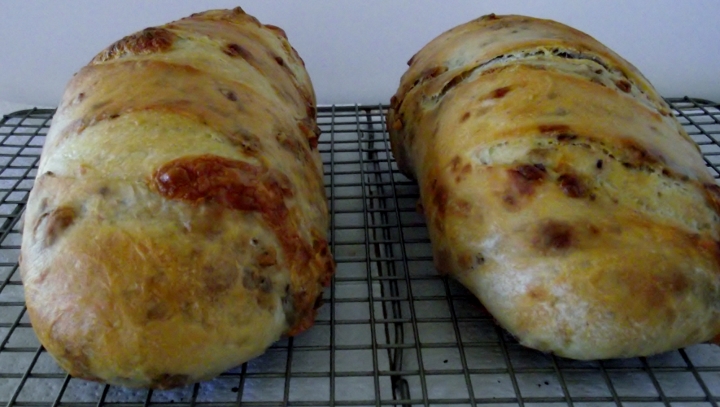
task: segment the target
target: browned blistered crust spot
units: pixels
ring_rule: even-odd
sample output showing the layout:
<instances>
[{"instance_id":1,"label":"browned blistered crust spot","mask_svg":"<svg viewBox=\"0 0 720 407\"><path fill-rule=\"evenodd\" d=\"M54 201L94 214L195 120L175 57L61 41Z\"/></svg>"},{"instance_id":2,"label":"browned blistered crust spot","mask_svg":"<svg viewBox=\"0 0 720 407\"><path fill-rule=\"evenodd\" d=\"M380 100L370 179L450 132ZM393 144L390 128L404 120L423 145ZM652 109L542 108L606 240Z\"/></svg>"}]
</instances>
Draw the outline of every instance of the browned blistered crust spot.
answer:
<instances>
[{"instance_id":1,"label":"browned blistered crust spot","mask_svg":"<svg viewBox=\"0 0 720 407\"><path fill-rule=\"evenodd\" d=\"M471 114L470 113L469 111L463 114L460 119L460 123L463 123L469 119Z\"/></svg>"},{"instance_id":2,"label":"browned blistered crust spot","mask_svg":"<svg viewBox=\"0 0 720 407\"><path fill-rule=\"evenodd\" d=\"M621 141L623 147L629 152L631 157L634 162L641 164L647 164L651 165L664 162L663 156L651 154L648 150L639 144L629 139L626 139Z\"/></svg>"},{"instance_id":3,"label":"browned blistered crust spot","mask_svg":"<svg viewBox=\"0 0 720 407\"><path fill-rule=\"evenodd\" d=\"M44 244L49 247L56 242L60 235L72 225L76 217L76 211L71 207L63 206L57 208L50 212L42 215L38 219L34 227L35 233L37 234L38 229L43 223L45 228L44 239Z\"/></svg>"},{"instance_id":4,"label":"browned blistered crust spot","mask_svg":"<svg viewBox=\"0 0 720 407\"><path fill-rule=\"evenodd\" d=\"M279 133L276 138L281 147L290 153L299 160L305 162L310 162L312 159L311 154L306 145L297 139L291 136L288 136L283 133ZM316 143L314 147L310 144L310 148L314 148L318 147ZM312 143L313 138L309 141Z\"/></svg>"},{"instance_id":5,"label":"browned blistered crust spot","mask_svg":"<svg viewBox=\"0 0 720 407\"><path fill-rule=\"evenodd\" d=\"M262 26L256 18L246 14L241 7L236 7L230 10L213 10L191 14L189 17L186 17L181 20L190 19L201 19L219 21L242 21L236 17L241 17L246 20L248 20L258 26Z\"/></svg>"},{"instance_id":6,"label":"browned blistered crust spot","mask_svg":"<svg viewBox=\"0 0 720 407\"><path fill-rule=\"evenodd\" d=\"M294 325L290 327L288 334L294 335L311 326L316 312L314 305L317 298L321 293L319 286L328 284L334 271L334 264L327 250L323 251L326 255L320 254L313 249L328 243L313 230L313 244L309 244L300 237L295 216L286 206L285 199L293 196L289 181L284 174L245 162L212 155L201 155L180 158L169 162L157 169L150 180L153 188L160 194L169 199L185 201L193 205L213 204L233 210L256 212L274 232L283 250L284 258L291 274L291 288Z\"/></svg>"},{"instance_id":7,"label":"browned blistered crust spot","mask_svg":"<svg viewBox=\"0 0 720 407\"><path fill-rule=\"evenodd\" d=\"M543 182L547 174L545 167L541 164L525 164L507 170L509 183L508 187L503 194L502 199L507 209L512 210L518 209L515 207L524 197L528 197L533 195L536 186Z\"/></svg>"},{"instance_id":8,"label":"browned blistered crust spot","mask_svg":"<svg viewBox=\"0 0 720 407\"><path fill-rule=\"evenodd\" d=\"M456 175L455 178L456 183L459 183L465 179L472 171L472 163L466 163L460 167L461 162L458 159L458 162L453 162L452 171ZM458 158L460 157L455 157Z\"/></svg>"},{"instance_id":9,"label":"browned blistered crust spot","mask_svg":"<svg viewBox=\"0 0 720 407\"><path fill-rule=\"evenodd\" d=\"M233 57L239 57L246 60L250 60L253 59L252 54L248 50L243 47L239 45L234 43L229 43L231 44L226 45L223 51L226 55Z\"/></svg>"},{"instance_id":10,"label":"browned blistered crust spot","mask_svg":"<svg viewBox=\"0 0 720 407\"><path fill-rule=\"evenodd\" d=\"M502 65L504 66L499 66L486 69L481 72L480 75L483 76L494 74L502 71L508 69L514 65ZM483 95L480 99L484 99L487 98Z\"/></svg>"},{"instance_id":11,"label":"browned blistered crust spot","mask_svg":"<svg viewBox=\"0 0 720 407\"><path fill-rule=\"evenodd\" d=\"M262 268L269 267L277 264L277 258L276 253L274 248L269 247L259 255L257 259L258 265Z\"/></svg>"},{"instance_id":12,"label":"browned blistered crust spot","mask_svg":"<svg viewBox=\"0 0 720 407\"><path fill-rule=\"evenodd\" d=\"M607 87L607 86L600 78L594 77L590 79L590 82L595 83L593 84L599 85L603 87Z\"/></svg>"},{"instance_id":13,"label":"browned blistered crust spot","mask_svg":"<svg viewBox=\"0 0 720 407\"><path fill-rule=\"evenodd\" d=\"M550 293L545 287L541 286L534 286L527 291L527 296L531 298L535 302L543 302L548 301L551 297Z\"/></svg>"},{"instance_id":14,"label":"browned blistered crust spot","mask_svg":"<svg viewBox=\"0 0 720 407\"><path fill-rule=\"evenodd\" d=\"M238 100L238 98L236 94L232 90L224 88L220 88L219 90L222 95L227 99L234 102Z\"/></svg>"},{"instance_id":15,"label":"browned blistered crust spot","mask_svg":"<svg viewBox=\"0 0 720 407\"><path fill-rule=\"evenodd\" d=\"M451 170L453 173L457 172L461 163L461 159L460 156L456 156L458 155L454 156L450 163L451 165Z\"/></svg>"},{"instance_id":16,"label":"browned blistered crust spot","mask_svg":"<svg viewBox=\"0 0 720 407\"><path fill-rule=\"evenodd\" d=\"M85 99L86 95L86 93L84 92L79 92L76 97L72 99L72 101L67 104L69 105L75 105L80 103Z\"/></svg>"},{"instance_id":17,"label":"browned blistered crust spot","mask_svg":"<svg viewBox=\"0 0 720 407\"><path fill-rule=\"evenodd\" d=\"M425 81L436 77L446 72L447 72L448 68L444 66L440 66L438 67L433 67L427 68L421 72L420 76L418 80L416 80L416 84L421 83Z\"/></svg>"},{"instance_id":18,"label":"browned blistered crust spot","mask_svg":"<svg viewBox=\"0 0 720 407\"><path fill-rule=\"evenodd\" d=\"M704 188L706 199L710 205L715 211L716 213L720 214L720 186L713 184L704 184L703 186Z\"/></svg>"},{"instance_id":19,"label":"browned blistered crust spot","mask_svg":"<svg viewBox=\"0 0 720 407\"><path fill-rule=\"evenodd\" d=\"M670 270L657 274L649 276L637 273L632 270L628 270L621 275L623 285L629 287L635 287L634 294L637 302L663 313L669 318L676 319L676 313L672 305L673 298L682 294L690 288L690 284L684 272L676 270Z\"/></svg>"},{"instance_id":20,"label":"browned blistered crust spot","mask_svg":"<svg viewBox=\"0 0 720 407\"><path fill-rule=\"evenodd\" d=\"M567 197L576 198L580 198L585 196L588 192L587 188L577 175L572 174L566 173L568 174L563 174L558 178L558 182L561 189Z\"/></svg>"},{"instance_id":21,"label":"browned blistered crust spot","mask_svg":"<svg viewBox=\"0 0 720 407\"><path fill-rule=\"evenodd\" d=\"M544 179L546 175L546 170L543 164L535 164L533 165L521 165L515 168L510 170L511 174L520 176L523 179L529 181L540 181Z\"/></svg>"},{"instance_id":22,"label":"browned blistered crust spot","mask_svg":"<svg viewBox=\"0 0 720 407\"><path fill-rule=\"evenodd\" d=\"M145 317L149 321L153 321L166 320L170 315L170 311L168 306L163 302L159 301L155 301L148 304Z\"/></svg>"},{"instance_id":23,"label":"browned blistered crust spot","mask_svg":"<svg viewBox=\"0 0 720 407\"><path fill-rule=\"evenodd\" d=\"M126 37L116 42L95 57L90 64L100 63L123 57L126 55L135 55L166 52L171 48L177 36L169 30L159 27L151 27Z\"/></svg>"},{"instance_id":24,"label":"browned blistered crust spot","mask_svg":"<svg viewBox=\"0 0 720 407\"><path fill-rule=\"evenodd\" d=\"M623 167L630 169L634 169L638 167L632 163L628 162L622 162Z\"/></svg>"},{"instance_id":25,"label":"browned blistered crust spot","mask_svg":"<svg viewBox=\"0 0 720 407\"><path fill-rule=\"evenodd\" d=\"M207 265L202 268L203 276L202 280L206 291L209 296L215 297L231 289L236 283L238 281L240 272L236 267L230 267L219 264L217 265Z\"/></svg>"},{"instance_id":26,"label":"browned blistered crust spot","mask_svg":"<svg viewBox=\"0 0 720 407\"><path fill-rule=\"evenodd\" d=\"M262 145L258 136L250 133L243 129L241 129L229 134L227 134L227 138L233 146L239 147L243 153L249 156L257 156L262 149Z\"/></svg>"},{"instance_id":27,"label":"browned blistered crust spot","mask_svg":"<svg viewBox=\"0 0 720 407\"><path fill-rule=\"evenodd\" d=\"M570 134L564 133L565 134L560 134L556 136L556 139L560 142L567 142L576 140L578 137L578 136L574 134Z\"/></svg>"},{"instance_id":28,"label":"browned blistered crust spot","mask_svg":"<svg viewBox=\"0 0 720 407\"><path fill-rule=\"evenodd\" d=\"M472 257L469 253L465 252L460 254L457 257L457 261L458 265L461 269L466 270L470 269L472 266Z\"/></svg>"},{"instance_id":29,"label":"browned blistered crust spot","mask_svg":"<svg viewBox=\"0 0 720 407\"><path fill-rule=\"evenodd\" d=\"M462 82L471 75L474 71L473 69L469 69L458 74L454 76L451 80L447 82L436 97L436 99L440 99L448 92Z\"/></svg>"},{"instance_id":30,"label":"browned blistered crust spot","mask_svg":"<svg viewBox=\"0 0 720 407\"><path fill-rule=\"evenodd\" d=\"M692 246L700 248L704 253L715 260L718 265L720 265L720 241L715 241L711 239L706 237L702 237L697 234L689 234L688 237L692 245Z\"/></svg>"},{"instance_id":31,"label":"browned blistered crust spot","mask_svg":"<svg viewBox=\"0 0 720 407\"><path fill-rule=\"evenodd\" d=\"M262 294L267 294L271 293L273 289L272 280L263 272L254 268L247 268L243 270L243 275L242 284L245 289L251 291L258 291ZM258 296L258 305L260 305L264 308L271 309L272 304L268 301L263 302L262 295Z\"/></svg>"},{"instance_id":32,"label":"browned blistered crust spot","mask_svg":"<svg viewBox=\"0 0 720 407\"><path fill-rule=\"evenodd\" d=\"M675 271L670 277L667 282L667 286L672 293L679 294L685 291L689 288L690 284L687 279L686 274L680 271Z\"/></svg>"},{"instance_id":33,"label":"browned blistered crust spot","mask_svg":"<svg viewBox=\"0 0 720 407\"><path fill-rule=\"evenodd\" d=\"M307 329L313 325L317 309L317 300L323 293L319 290L308 292L303 286L304 284L296 283L296 288L293 293L293 299L296 323L291 326L288 335L293 336ZM335 271L335 265L329 252L327 242L317 231L313 230L311 233L313 237L313 246L315 255L311 257L311 261L315 262L317 269L320 274L318 280L321 285L326 287L329 286L332 276ZM301 269L291 276L293 281L300 279L300 281L307 281L306 277L300 278L298 273L307 273L307 270ZM312 252L305 251L305 256L312 256Z\"/></svg>"},{"instance_id":34,"label":"browned blistered crust spot","mask_svg":"<svg viewBox=\"0 0 720 407\"><path fill-rule=\"evenodd\" d=\"M294 58L298 60L303 67L305 67L305 65L304 61L294 47L290 46L290 52Z\"/></svg>"},{"instance_id":35,"label":"browned blistered crust spot","mask_svg":"<svg viewBox=\"0 0 720 407\"><path fill-rule=\"evenodd\" d=\"M564 124L543 124L538 126L538 130L543 134L550 134L554 135L571 133L569 132L571 131L570 127Z\"/></svg>"},{"instance_id":36,"label":"browned blistered crust spot","mask_svg":"<svg viewBox=\"0 0 720 407\"><path fill-rule=\"evenodd\" d=\"M308 143L310 144L310 148L313 150L317 150L317 147L319 143L318 137L313 137L308 139Z\"/></svg>"},{"instance_id":37,"label":"browned blistered crust spot","mask_svg":"<svg viewBox=\"0 0 720 407\"><path fill-rule=\"evenodd\" d=\"M445 215L447 207L449 193L447 188L441 183L439 183L437 178L432 181L431 188L431 197L437 211L437 215L441 217Z\"/></svg>"},{"instance_id":38,"label":"browned blistered crust spot","mask_svg":"<svg viewBox=\"0 0 720 407\"><path fill-rule=\"evenodd\" d=\"M496 99L504 97L509 91L510 93L511 88L510 86L506 86L494 90L491 94L491 97Z\"/></svg>"},{"instance_id":39,"label":"browned blistered crust spot","mask_svg":"<svg viewBox=\"0 0 720 407\"><path fill-rule=\"evenodd\" d=\"M629 93L631 89L631 84L626 80L622 79L616 81L615 84L620 90L626 93Z\"/></svg>"},{"instance_id":40,"label":"browned blistered crust spot","mask_svg":"<svg viewBox=\"0 0 720 407\"><path fill-rule=\"evenodd\" d=\"M545 180L546 170L542 164L537 164L535 165L522 165L508 170L510 185L503 199L508 204L512 206L516 203L518 196L522 196L533 195L535 186Z\"/></svg>"},{"instance_id":41,"label":"browned blistered crust spot","mask_svg":"<svg viewBox=\"0 0 720 407\"><path fill-rule=\"evenodd\" d=\"M517 199L512 195L508 193L506 193L502 198L503 202L509 207L513 207L516 205L517 201Z\"/></svg>"},{"instance_id":42,"label":"browned blistered crust spot","mask_svg":"<svg viewBox=\"0 0 720 407\"><path fill-rule=\"evenodd\" d=\"M467 215L472 208L472 207L471 203L463 199L457 199L453 201L453 206L455 207L456 211L459 215Z\"/></svg>"},{"instance_id":43,"label":"browned blistered crust spot","mask_svg":"<svg viewBox=\"0 0 720 407\"><path fill-rule=\"evenodd\" d=\"M313 150L317 148L318 144L319 136L321 135L321 131L315 122L309 118L305 118L305 119L298 121L298 126L301 131L305 136L307 140L309 147Z\"/></svg>"},{"instance_id":44,"label":"browned blistered crust spot","mask_svg":"<svg viewBox=\"0 0 720 407\"><path fill-rule=\"evenodd\" d=\"M314 100L312 96L306 89L299 85L296 75L281 56L274 54L268 51L268 56L277 63L291 80L298 95L302 98L305 103L306 109L306 113L310 118L315 119L316 117L316 108L314 104ZM287 92L282 91L283 97L292 99L292 96L289 96ZM295 56L300 59L294 50L291 47L291 53L295 53ZM255 66L261 71L261 67Z\"/></svg>"},{"instance_id":45,"label":"browned blistered crust spot","mask_svg":"<svg viewBox=\"0 0 720 407\"><path fill-rule=\"evenodd\" d=\"M265 24L264 27L274 32L281 37L285 39L288 39L286 32L281 28L277 26L269 24Z\"/></svg>"},{"instance_id":46,"label":"browned blistered crust spot","mask_svg":"<svg viewBox=\"0 0 720 407\"><path fill-rule=\"evenodd\" d=\"M554 220L549 220L540 224L535 236L533 238L532 242L535 247L544 253L558 252L566 250L572 246L574 238L573 233L573 229L571 225L565 222Z\"/></svg>"},{"instance_id":47,"label":"browned blistered crust spot","mask_svg":"<svg viewBox=\"0 0 720 407\"><path fill-rule=\"evenodd\" d=\"M313 120L317 118L317 109L309 100L306 104L306 112L307 116L313 119Z\"/></svg>"}]
</instances>

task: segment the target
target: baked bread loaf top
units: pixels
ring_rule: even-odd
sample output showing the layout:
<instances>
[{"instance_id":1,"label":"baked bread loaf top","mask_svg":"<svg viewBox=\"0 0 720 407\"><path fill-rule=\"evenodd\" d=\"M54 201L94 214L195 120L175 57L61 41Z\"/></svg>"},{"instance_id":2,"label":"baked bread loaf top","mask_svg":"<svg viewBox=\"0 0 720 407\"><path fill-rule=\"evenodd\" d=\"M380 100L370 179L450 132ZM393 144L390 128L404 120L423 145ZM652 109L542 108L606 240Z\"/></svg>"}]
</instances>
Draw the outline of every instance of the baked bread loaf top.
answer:
<instances>
[{"instance_id":1,"label":"baked bread loaf top","mask_svg":"<svg viewBox=\"0 0 720 407\"><path fill-rule=\"evenodd\" d=\"M167 388L207 379L260 354L283 334L293 335L312 326L323 284L328 284L334 267L325 236L328 226L327 207L317 140L315 96L303 62L279 28L262 24L238 8L233 10L214 10L130 35L100 53L70 81L53 121L39 164L38 176L27 205L20 264L29 316L42 344L72 376L122 385Z\"/></svg>"},{"instance_id":2,"label":"baked bread loaf top","mask_svg":"<svg viewBox=\"0 0 720 407\"><path fill-rule=\"evenodd\" d=\"M453 275L477 296L497 320L525 345L576 359L625 357L652 354L711 339L720 332L720 260L719 231L720 190L708 172L699 150L672 114L669 107L634 66L586 34L556 22L521 16L488 15L451 29L429 43L411 59L387 115L393 152L402 172L417 179L438 270Z\"/></svg>"}]
</instances>

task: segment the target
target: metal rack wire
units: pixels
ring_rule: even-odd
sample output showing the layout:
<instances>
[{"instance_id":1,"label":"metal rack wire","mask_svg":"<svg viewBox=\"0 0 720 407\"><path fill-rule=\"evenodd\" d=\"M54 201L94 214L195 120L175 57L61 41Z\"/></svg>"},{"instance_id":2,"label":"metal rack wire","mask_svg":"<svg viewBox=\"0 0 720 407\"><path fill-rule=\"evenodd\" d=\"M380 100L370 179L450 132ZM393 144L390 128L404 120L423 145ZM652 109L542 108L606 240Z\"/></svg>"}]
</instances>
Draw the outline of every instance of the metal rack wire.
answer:
<instances>
[{"instance_id":1,"label":"metal rack wire","mask_svg":"<svg viewBox=\"0 0 720 407\"><path fill-rule=\"evenodd\" d=\"M17 261L20 244L19 221L36 172L35 167L54 111L33 109L4 116L0 122L0 358L0 406L382 406L440 405L549 406L717 407L720 394L720 347L701 345L648 358L582 362L558 358L521 347L493 321L473 296L458 284L435 273L425 223L415 209L418 187L399 173L390 153L384 121L385 106L328 106L319 110L319 124L323 132L319 145L323 160L332 221L330 237L338 268L315 327L298 337L281 340L262 356L232 370L211 381L169 391L130 390L74 379L64 373L38 343L26 315ZM685 98L669 100L681 122L701 149L710 172L720 179L720 104Z\"/></svg>"}]
</instances>

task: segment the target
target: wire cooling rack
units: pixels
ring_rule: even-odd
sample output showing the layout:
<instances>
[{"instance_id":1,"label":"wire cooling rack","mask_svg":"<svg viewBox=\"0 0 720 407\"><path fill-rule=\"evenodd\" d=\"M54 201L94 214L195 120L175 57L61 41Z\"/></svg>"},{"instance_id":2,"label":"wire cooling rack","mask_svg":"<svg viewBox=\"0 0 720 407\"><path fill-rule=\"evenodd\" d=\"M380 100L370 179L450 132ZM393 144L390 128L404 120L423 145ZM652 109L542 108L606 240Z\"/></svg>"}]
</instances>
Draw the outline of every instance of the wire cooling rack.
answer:
<instances>
[{"instance_id":1,"label":"wire cooling rack","mask_svg":"<svg viewBox=\"0 0 720 407\"><path fill-rule=\"evenodd\" d=\"M318 120L323 133L318 146L323 158L331 218L330 240L338 268L315 327L296 337L279 341L260 357L221 375L215 380L169 391L130 390L71 378L63 372L37 342L26 313L17 262L20 244L19 220L34 179L39 155L54 111L33 109L6 115L0 122L0 399L0 406L377 406L481 405L535 407L592 407L615 406L646 407L717 407L720 396L720 347L700 345L648 358L582 362L564 359L523 348L496 324L474 297L460 285L435 273L424 219L416 212L418 187L399 173L391 155L384 121L385 105L320 107ZM720 178L720 104L685 98L669 100L683 126L700 146L710 172Z\"/></svg>"}]
</instances>

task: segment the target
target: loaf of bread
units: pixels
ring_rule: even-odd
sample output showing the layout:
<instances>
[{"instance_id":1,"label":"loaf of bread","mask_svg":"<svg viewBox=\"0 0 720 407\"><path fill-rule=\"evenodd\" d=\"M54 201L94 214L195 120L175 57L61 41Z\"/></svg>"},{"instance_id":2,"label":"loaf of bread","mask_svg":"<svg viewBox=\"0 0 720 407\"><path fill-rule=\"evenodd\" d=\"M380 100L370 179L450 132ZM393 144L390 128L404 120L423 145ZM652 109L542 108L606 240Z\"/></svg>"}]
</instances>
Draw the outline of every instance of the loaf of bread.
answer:
<instances>
[{"instance_id":1,"label":"loaf of bread","mask_svg":"<svg viewBox=\"0 0 720 407\"><path fill-rule=\"evenodd\" d=\"M328 223L327 206L319 154L314 91L302 61L280 28L262 24L239 9L207 11L160 27L149 28L118 41L99 54L71 80L55 116L40 160L37 178L26 208L20 265L29 317L40 341L64 369L76 377L133 387L169 388L207 379L257 356L284 334L293 335L312 326L324 285L328 284L334 267L326 239Z\"/></svg>"},{"instance_id":2,"label":"loaf of bread","mask_svg":"<svg viewBox=\"0 0 720 407\"><path fill-rule=\"evenodd\" d=\"M393 151L401 171L418 181L437 270L452 275L476 295L498 322L526 346L578 360L649 355L712 339L720 330L720 190L707 170L699 150L672 114L670 108L635 67L586 34L556 22L525 17L488 15L451 29L429 43L411 59L389 110L388 123Z\"/></svg>"}]
</instances>

